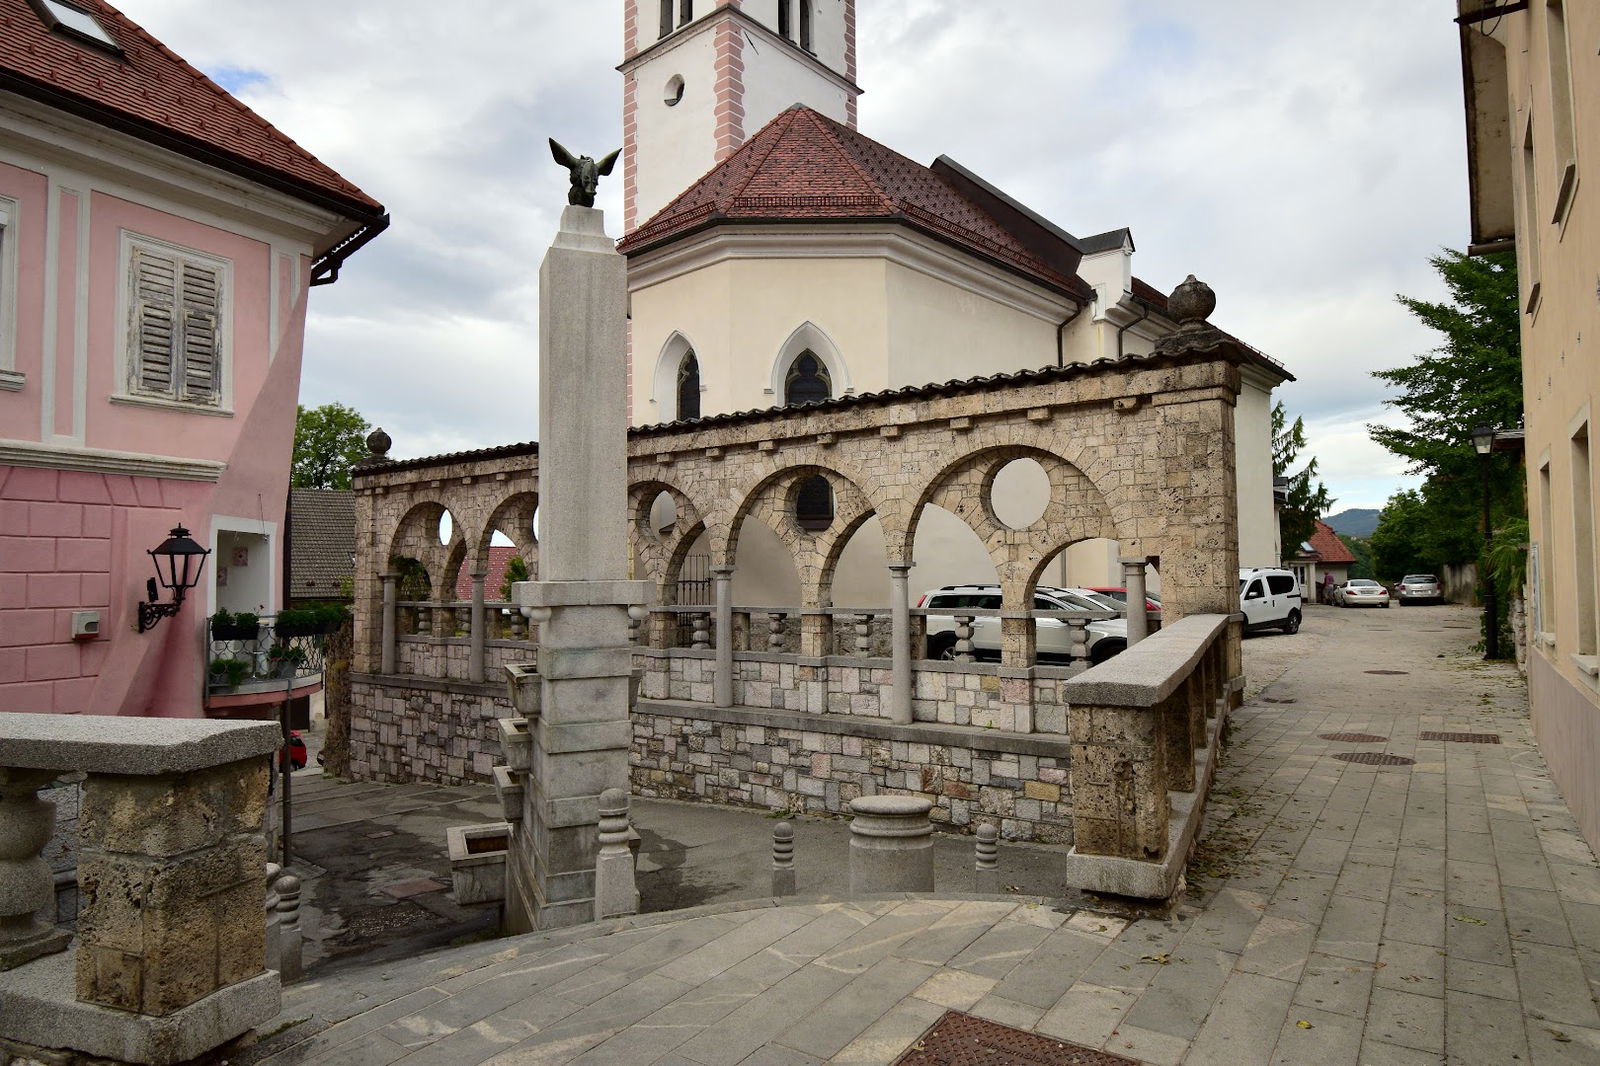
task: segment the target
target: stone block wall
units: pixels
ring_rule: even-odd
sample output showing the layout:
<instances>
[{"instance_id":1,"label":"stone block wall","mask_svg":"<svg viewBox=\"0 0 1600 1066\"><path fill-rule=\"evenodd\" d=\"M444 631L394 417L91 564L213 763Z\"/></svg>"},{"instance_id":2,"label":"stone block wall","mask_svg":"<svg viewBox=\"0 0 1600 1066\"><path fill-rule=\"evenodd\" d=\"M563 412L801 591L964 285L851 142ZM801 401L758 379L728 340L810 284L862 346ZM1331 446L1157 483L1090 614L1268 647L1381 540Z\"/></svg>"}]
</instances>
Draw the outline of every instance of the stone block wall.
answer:
<instances>
[{"instance_id":1,"label":"stone block wall","mask_svg":"<svg viewBox=\"0 0 1600 1066\"><path fill-rule=\"evenodd\" d=\"M491 781L493 766L500 761L497 719L514 715L504 684L351 675L350 755L352 775L359 779L398 782L422 781L449 784Z\"/></svg>"},{"instance_id":2,"label":"stone block wall","mask_svg":"<svg viewBox=\"0 0 1600 1066\"><path fill-rule=\"evenodd\" d=\"M670 705L641 702L634 714L634 744L631 756L633 787L636 795L704 801L765 809L847 814L850 799L880 793L915 794L933 801L932 818L947 829L964 830L986 822L997 826L1005 839L1065 845L1073 843L1067 738L1006 735L968 728L918 724L907 726L841 716L816 717L779 711L697 708L694 718L676 714Z\"/></svg>"}]
</instances>

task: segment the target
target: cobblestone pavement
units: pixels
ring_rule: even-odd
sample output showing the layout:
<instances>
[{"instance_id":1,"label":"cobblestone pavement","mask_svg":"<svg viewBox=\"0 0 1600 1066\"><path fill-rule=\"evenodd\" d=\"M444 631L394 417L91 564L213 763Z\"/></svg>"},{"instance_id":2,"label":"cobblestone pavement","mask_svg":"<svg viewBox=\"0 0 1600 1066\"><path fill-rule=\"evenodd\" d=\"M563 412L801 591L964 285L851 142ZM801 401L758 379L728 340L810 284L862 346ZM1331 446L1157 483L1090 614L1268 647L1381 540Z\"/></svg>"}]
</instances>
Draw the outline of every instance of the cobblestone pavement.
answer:
<instances>
[{"instance_id":1,"label":"cobblestone pavement","mask_svg":"<svg viewBox=\"0 0 1600 1066\"><path fill-rule=\"evenodd\" d=\"M1191 890L1171 916L1130 921L1044 900L939 897L717 905L543 935L475 944L384 966L354 968L287 989L280 1027L246 1058L270 1064L654 1064L678 1066L889 1063L948 1007L1151 1064L1544 1064L1600 1062L1600 867L1580 838L1529 737L1523 684L1512 668L1482 665L1468 649L1477 632L1472 611L1442 607L1355 611L1312 607L1300 635L1251 638L1245 647L1250 699L1235 717L1208 830L1191 868ZM1386 765L1336 760L1334 755L1364 751L1413 761ZM1494 734L1500 743L1422 738L1427 732ZM1372 740L1323 740L1322 734L1364 734Z\"/></svg>"}]
</instances>

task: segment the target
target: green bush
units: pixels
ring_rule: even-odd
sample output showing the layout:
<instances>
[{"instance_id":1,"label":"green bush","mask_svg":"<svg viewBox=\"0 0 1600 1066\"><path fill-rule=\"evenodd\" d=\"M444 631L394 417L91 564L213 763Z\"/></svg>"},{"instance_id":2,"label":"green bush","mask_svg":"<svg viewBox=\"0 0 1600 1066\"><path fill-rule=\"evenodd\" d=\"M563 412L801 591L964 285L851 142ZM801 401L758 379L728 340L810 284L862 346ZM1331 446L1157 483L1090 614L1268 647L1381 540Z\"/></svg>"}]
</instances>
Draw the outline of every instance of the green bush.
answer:
<instances>
[{"instance_id":1,"label":"green bush","mask_svg":"<svg viewBox=\"0 0 1600 1066\"><path fill-rule=\"evenodd\" d=\"M212 660L210 664L210 674L230 687L236 687L240 684L250 675L251 669L249 661L244 659L218 658Z\"/></svg>"}]
</instances>

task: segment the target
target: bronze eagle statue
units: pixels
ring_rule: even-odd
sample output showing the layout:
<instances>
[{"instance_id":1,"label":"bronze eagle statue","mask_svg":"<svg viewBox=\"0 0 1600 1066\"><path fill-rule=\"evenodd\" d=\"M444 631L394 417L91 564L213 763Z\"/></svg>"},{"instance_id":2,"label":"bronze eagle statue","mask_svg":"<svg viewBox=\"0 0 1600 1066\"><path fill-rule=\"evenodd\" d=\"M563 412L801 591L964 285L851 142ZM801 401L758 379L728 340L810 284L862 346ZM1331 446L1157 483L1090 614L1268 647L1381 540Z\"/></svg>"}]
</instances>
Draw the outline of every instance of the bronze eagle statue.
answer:
<instances>
[{"instance_id":1,"label":"bronze eagle statue","mask_svg":"<svg viewBox=\"0 0 1600 1066\"><path fill-rule=\"evenodd\" d=\"M569 205L593 207L599 178L610 174L622 150L618 150L598 161L586 155L576 157L551 137L549 143L554 160L569 171L571 183L568 198Z\"/></svg>"}]
</instances>

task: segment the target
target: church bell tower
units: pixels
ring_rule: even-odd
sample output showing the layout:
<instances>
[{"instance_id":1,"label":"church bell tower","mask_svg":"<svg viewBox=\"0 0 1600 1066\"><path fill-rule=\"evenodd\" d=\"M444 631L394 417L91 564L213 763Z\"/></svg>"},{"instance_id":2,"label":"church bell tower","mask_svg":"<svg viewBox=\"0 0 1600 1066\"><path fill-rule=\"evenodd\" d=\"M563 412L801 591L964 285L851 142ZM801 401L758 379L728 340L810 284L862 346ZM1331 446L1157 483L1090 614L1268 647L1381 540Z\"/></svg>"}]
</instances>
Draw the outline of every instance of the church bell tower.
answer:
<instances>
[{"instance_id":1,"label":"church bell tower","mask_svg":"<svg viewBox=\"0 0 1600 1066\"><path fill-rule=\"evenodd\" d=\"M746 138L790 106L799 102L855 129L857 119L855 0L624 0L624 60L619 68L624 78L624 231L631 232L745 142Z\"/></svg>"}]
</instances>

